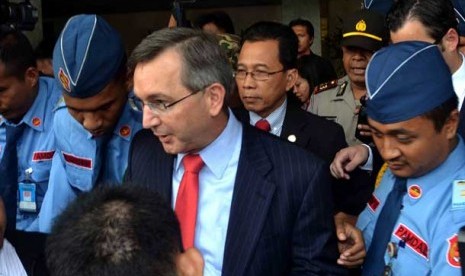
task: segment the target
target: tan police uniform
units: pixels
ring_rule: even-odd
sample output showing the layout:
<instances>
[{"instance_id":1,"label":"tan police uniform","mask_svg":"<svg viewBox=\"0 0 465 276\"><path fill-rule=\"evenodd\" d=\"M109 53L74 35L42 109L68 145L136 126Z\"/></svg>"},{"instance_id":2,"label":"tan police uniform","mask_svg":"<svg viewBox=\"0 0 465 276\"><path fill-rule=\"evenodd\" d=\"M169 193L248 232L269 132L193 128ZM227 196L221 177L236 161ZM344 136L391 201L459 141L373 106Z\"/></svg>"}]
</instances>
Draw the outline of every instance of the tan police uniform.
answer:
<instances>
[{"instance_id":1,"label":"tan police uniform","mask_svg":"<svg viewBox=\"0 0 465 276\"><path fill-rule=\"evenodd\" d=\"M339 124L343 127L347 143L351 146L363 143L355 138L355 134L358 117L356 111L360 105L360 101L354 99L348 76L344 76L343 78L319 85L315 90L311 98L309 107L308 107L307 111L323 117L329 120L331 120Z\"/></svg>"}]
</instances>

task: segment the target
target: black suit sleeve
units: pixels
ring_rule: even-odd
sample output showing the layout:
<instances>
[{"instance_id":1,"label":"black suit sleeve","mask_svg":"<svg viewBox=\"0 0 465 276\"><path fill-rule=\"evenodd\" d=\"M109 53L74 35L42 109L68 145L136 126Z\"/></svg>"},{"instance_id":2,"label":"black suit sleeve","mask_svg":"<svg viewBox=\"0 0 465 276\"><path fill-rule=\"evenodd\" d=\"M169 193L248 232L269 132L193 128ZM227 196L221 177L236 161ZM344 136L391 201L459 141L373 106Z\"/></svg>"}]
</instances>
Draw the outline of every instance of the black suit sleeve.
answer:
<instances>
[{"instance_id":1,"label":"black suit sleeve","mask_svg":"<svg viewBox=\"0 0 465 276\"><path fill-rule=\"evenodd\" d=\"M331 201L326 199L331 198L331 185L327 185L331 180L331 176L325 166L321 165L313 172L313 177L307 187L302 204L299 210L293 232L293 263L292 275L308 275L311 271L317 275L346 275L346 269L336 264L336 260L338 255L337 246L337 241L333 218L333 205Z\"/></svg>"}]
</instances>

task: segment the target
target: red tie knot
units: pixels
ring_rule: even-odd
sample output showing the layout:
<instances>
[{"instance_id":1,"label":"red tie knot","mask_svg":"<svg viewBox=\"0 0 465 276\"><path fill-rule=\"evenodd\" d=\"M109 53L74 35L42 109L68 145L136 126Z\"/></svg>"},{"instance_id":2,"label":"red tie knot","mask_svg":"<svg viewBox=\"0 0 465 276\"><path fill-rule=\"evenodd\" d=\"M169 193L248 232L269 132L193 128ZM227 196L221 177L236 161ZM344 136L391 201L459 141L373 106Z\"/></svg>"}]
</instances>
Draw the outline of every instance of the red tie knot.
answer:
<instances>
[{"instance_id":1,"label":"red tie knot","mask_svg":"<svg viewBox=\"0 0 465 276\"><path fill-rule=\"evenodd\" d=\"M264 131L269 132L271 128L269 122L265 119L261 119L256 122L255 127Z\"/></svg>"},{"instance_id":2,"label":"red tie knot","mask_svg":"<svg viewBox=\"0 0 465 276\"><path fill-rule=\"evenodd\" d=\"M185 155L182 161L183 162L184 170L190 172L194 173L198 173L202 168L204 164L204 163L200 155L196 154L187 154L189 155Z\"/></svg>"}]
</instances>

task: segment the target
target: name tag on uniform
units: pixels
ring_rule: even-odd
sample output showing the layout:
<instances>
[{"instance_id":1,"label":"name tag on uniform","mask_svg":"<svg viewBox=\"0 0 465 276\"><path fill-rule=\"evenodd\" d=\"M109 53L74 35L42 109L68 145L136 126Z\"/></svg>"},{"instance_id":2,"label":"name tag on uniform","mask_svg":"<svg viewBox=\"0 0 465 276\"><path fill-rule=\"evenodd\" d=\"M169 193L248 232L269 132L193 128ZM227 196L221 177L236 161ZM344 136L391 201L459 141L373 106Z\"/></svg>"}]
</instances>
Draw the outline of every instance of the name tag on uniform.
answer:
<instances>
[{"instance_id":1,"label":"name tag on uniform","mask_svg":"<svg viewBox=\"0 0 465 276\"><path fill-rule=\"evenodd\" d=\"M336 122L337 124L337 116L321 116L324 118L330 121Z\"/></svg>"},{"instance_id":2,"label":"name tag on uniform","mask_svg":"<svg viewBox=\"0 0 465 276\"><path fill-rule=\"evenodd\" d=\"M455 209L465 208L465 180L454 180L453 183L452 205L452 208Z\"/></svg>"},{"instance_id":3,"label":"name tag on uniform","mask_svg":"<svg viewBox=\"0 0 465 276\"><path fill-rule=\"evenodd\" d=\"M36 198L36 184L32 183L19 183L19 210L25 212L35 212L37 211Z\"/></svg>"}]
</instances>

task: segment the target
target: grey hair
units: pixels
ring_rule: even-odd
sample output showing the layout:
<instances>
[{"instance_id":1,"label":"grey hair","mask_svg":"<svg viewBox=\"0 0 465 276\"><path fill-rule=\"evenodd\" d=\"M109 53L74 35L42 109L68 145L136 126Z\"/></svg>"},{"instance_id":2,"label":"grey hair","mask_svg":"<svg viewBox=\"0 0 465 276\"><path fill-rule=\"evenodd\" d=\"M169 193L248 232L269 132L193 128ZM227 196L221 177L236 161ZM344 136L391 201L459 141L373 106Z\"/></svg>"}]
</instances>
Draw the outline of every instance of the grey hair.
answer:
<instances>
[{"instance_id":1,"label":"grey hair","mask_svg":"<svg viewBox=\"0 0 465 276\"><path fill-rule=\"evenodd\" d=\"M181 56L183 64L181 74L181 81L184 86L193 92L201 90L212 84L217 82L224 86L227 97L230 95L233 81L233 73L232 68L225 54L220 47L217 38L213 35L205 33L199 30L178 27L180 28L167 28L156 31L144 38L139 45L136 46L129 59L128 63L130 72L134 72L135 67L140 63L148 62L159 56L165 51L169 49L173 49L178 52Z\"/></svg>"}]
</instances>

